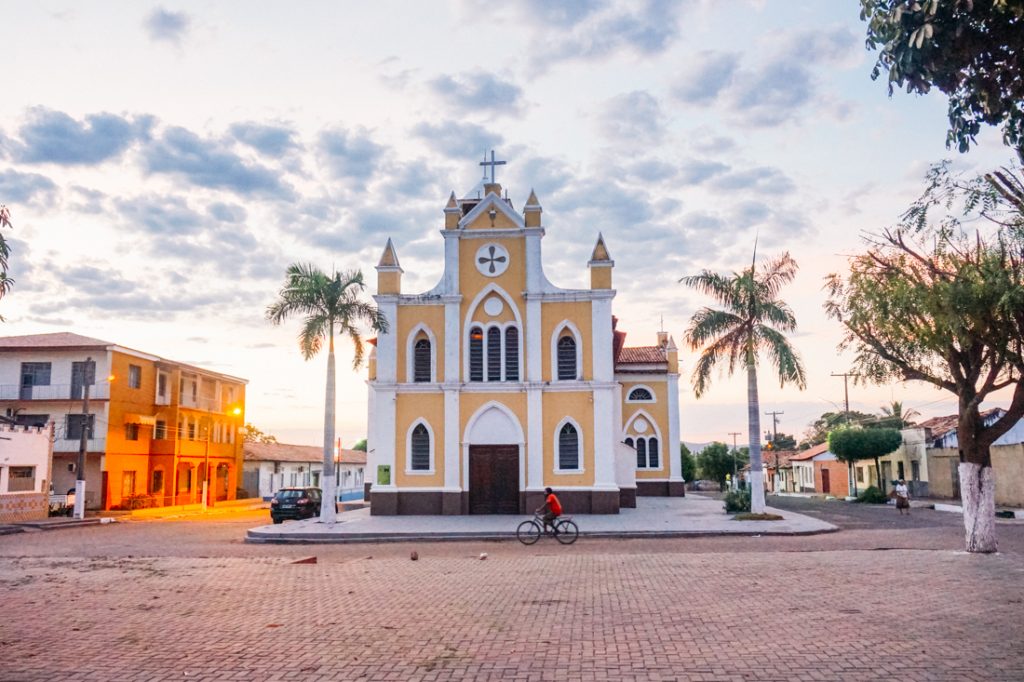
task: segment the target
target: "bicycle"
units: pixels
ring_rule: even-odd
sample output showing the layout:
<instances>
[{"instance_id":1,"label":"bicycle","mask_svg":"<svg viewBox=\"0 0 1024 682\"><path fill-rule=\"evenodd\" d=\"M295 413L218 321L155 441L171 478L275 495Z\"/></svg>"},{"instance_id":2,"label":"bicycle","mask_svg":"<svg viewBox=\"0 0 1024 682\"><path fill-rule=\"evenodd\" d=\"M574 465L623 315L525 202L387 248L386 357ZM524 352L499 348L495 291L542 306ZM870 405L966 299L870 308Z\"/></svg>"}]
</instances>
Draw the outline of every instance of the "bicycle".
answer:
<instances>
[{"instance_id":1,"label":"bicycle","mask_svg":"<svg viewBox=\"0 0 1024 682\"><path fill-rule=\"evenodd\" d=\"M542 515L535 514L533 518L522 522L518 527L516 533L517 539L525 545L531 545L537 542L542 534L555 537L562 544L572 544L577 540L579 533L578 527L570 517L560 517L555 520L550 530L545 527Z\"/></svg>"}]
</instances>

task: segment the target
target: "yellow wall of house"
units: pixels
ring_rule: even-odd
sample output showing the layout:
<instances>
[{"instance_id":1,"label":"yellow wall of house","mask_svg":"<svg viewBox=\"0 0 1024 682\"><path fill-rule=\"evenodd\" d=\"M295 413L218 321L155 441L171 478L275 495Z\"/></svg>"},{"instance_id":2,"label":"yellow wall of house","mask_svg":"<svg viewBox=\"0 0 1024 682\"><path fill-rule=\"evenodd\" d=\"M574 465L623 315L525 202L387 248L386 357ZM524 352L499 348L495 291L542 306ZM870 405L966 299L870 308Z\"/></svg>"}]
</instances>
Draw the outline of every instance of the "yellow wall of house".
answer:
<instances>
[{"instance_id":1,"label":"yellow wall of house","mask_svg":"<svg viewBox=\"0 0 1024 682\"><path fill-rule=\"evenodd\" d=\"M594 481L594 423L592 394L588 392L548 392L543 395L543 406L544 484L553 487L592 486ZM582 474L563 474L555 473L557 454L555 448L556 428L567 415L575 420L580 430L583 441Z\"/></svg>"},{"instance_id":2,"label":"yellow wall of house","mask_svg":"<svg viewBox=\"0 0 1024 682\"><path fill-rule=\"evenodd\" d=\"M409 346L409 335L415 327L422 323L429 327L434 336L433 346L432 350L435 358L435 381L442 381L444 376L444 335L445 323L443 306L412 306L407 305L397 307L397 379L399 383L407 382L407 350Z\"/></svg>"},{"instance_id":3,"label":"yellow wall of house","mask_svg":"<svg viewBox=\"0 0 1024 682\"><path fill-rule=\"evenodd\" d=\"M653 376L651 380L622 382L623 387L622 394L623 403L622 408L623 426L630 425L630 429L626 435L635 438L639 436L648 437L655 436L659 438L661 456L659 461L662 468L655 470L636 470L637 479L662 479L668 477L670 456L674 455L668 449L668 387L666 381L656 381ZM640 411L644 411L657 426L657 436L654 429L650 428L646 434L639 434L632 430L631 420ZM656 403L630 403L625 400L633 388L640 385L650 388L655 399Z\"/></svg>"},{"instance_id":4,"label":"yellow wall of house","mask_svg":"<svg viewBox=\"0 0 1024 682\"><path fill-rule=\"evenodd\" d=\"M444 480L444 398L442 393L428 393L398 394L396 398L395 467L392 480L399 487L442 487ZM421 418L429 424L432 435L434 473L429 475L406 473L411 465L407 444L409 430L415 422Z\"/></svg>"},{"instance_id":5,"label":"yellow wall of house","mask_svg":"<svg viewBox=\"0 0 1024 682\"><path fill-rule=\"evenodd\" d=\"M591 380L593 376L592 359L592 320L591 303L586 301L565 303L543 303L542 308L542 330L541 335L542 375L545 380L554 380L556 375L552 368L551 345L551 339L557 325L566 320L570 320L575 326L580 334L582 342L582 368L584 380Z\"/></svg>"}]
</instances>

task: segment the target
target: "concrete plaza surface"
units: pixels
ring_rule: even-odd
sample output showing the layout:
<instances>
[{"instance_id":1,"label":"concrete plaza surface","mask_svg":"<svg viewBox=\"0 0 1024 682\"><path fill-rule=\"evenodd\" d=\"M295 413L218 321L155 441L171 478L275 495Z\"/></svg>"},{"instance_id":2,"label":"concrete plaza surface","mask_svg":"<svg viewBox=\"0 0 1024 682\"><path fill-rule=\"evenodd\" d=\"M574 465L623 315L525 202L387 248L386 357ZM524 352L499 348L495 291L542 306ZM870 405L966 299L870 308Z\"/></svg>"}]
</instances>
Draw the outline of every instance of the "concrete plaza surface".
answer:
<instances>
[{"instance_id":1,"label":"concrete plaza surface","mask_svg":"<svg viewBox=\"0 0 1024 682\"><path fill-rule=\"evenodd\" d=\"M630 538L699 535L758 534L799 535L836 531L837 527L827 522L794 512L768 509L784 518L778 521L740 521L725 513L722 501L692 493L682 498L640 497L636 509L623 509L620 514L583 514L571 515L579 528L581 536ZM505 539L513 537L520 522L531 517L502 515L464 516L371 516L369 508L340 513L336 524L324 524L315 519L267 525L249 529L246 542L303 543L328 543L466 539Z\"/></svg>"}]
</instances>

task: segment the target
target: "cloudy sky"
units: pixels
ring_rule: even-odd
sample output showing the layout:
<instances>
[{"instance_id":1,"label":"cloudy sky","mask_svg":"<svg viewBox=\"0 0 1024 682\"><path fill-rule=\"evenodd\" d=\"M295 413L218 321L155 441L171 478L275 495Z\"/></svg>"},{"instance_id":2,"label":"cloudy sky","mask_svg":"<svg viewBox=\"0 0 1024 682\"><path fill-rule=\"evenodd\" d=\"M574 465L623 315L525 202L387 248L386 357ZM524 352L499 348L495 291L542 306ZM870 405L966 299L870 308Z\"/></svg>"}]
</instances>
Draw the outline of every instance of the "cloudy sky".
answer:
<instances>
[{"instance_id":1,"label":"cloudy sky","mask_svg":"<svg viewBox=\"0 0 1024 682\"><path fill-rule=\"evenodd\" d=\"M762 254L789 250L802 266L798 280L785 292L801 324L794 341L808 366L809 388L780 390L765 370L760 384L764 410L782 410L780 431L801 433L816 416L841 404L847 359L835 350L841 331L822 314L822 279L859 247L859 234L889 225L919 192L927 165L954 155L963 170L986 170L1010 160L995 129L967 156L945 150L945 98L887 95L884 82L873 82L856 0L509 2L442 2L2 3L4 84L0 105L0 201L11 207L14 291L0 303L5 335L71 330L250 379L247 418L285 441L316 444L321 434L324 357L304 363L296 347L297 323L273 329L263 319L290 262L311 261L325 268L361 268L373 286L375 264L387 236L395 240L409 293L431 288L441 273L443 205L451 190L461 195L477 182L482 151L492 148L509 163L498 174L518 210L533 187L545 208L545 272L559 286L588 286L586 260L600 230L616 262L616 313L631 345L650 345L661 322L680 341L690 315L705 302L675 281L702 268L731 271L748 263L757 233ZM698 402L684 381L682 422L685 441L725 440L729 431L746 431L745 381L723 378ZM956 411L951 397L921 385L851 387L851 407L872 412L895 398L929 416ZM365 373L339 373L339 433L347 444L365 436ZM351 348L342 346L338 367L351 367ZM687 377L696 355L684 353Z\"/></svg>"}]
</instances>

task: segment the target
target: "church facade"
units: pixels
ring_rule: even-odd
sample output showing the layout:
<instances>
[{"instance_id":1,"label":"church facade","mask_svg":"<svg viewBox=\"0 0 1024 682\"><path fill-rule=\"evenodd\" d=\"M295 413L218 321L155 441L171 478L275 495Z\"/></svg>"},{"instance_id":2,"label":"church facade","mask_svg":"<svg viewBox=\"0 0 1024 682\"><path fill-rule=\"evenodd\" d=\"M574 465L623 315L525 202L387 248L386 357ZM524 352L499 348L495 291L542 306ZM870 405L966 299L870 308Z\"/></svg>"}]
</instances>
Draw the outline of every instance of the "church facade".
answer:
<instances>
[{"instance_id":1,"label":"church facade","mask_svg":"<svg viewBox=\"0 0 1024 682\"><path fill-rule=\"evenodd\" d=\"M444 273L438 285L423 294L402 293L399 254L389 238L378 266L376 302L390 327L376 339L369 363L368 496L373 514L523 514L542 505L544 487L553 487L569 513L618 513L620 508L636 506L636 495L684 495L679 450L678 353L672 338L660 331L654 345L628 348L612 312L614 263L600 234L589 262L591 289L562 289L549 282L542 268L543 211L533 191L519 214L494 178L492 165L491 178L460 201L453 192L444 210Z\"/></svg>"}]
</instances>

